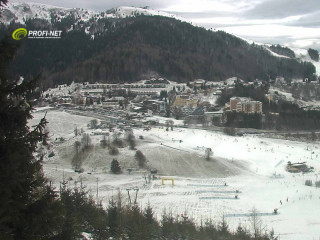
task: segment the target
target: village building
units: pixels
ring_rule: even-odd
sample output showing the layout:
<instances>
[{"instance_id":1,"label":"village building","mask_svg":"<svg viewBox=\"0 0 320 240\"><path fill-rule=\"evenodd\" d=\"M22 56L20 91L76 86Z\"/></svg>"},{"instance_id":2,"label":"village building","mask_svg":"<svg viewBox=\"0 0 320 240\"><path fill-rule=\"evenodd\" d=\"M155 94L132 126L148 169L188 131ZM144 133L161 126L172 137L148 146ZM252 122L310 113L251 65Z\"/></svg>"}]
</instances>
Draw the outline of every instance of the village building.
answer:
<instances>
[{"instance_id":1,"label":"village building","mask_svg":"<svg viewBox=\"0 0 320 240\"><path fill-rule=\"evenodd\" d=\"M204 109L203 107L199 107L197 108L189 115L188 115L186 120L190 123L195 124L199 124L199 123L203 124L205 120L204 113Z\"/></svg>"},{"instance_id":2,"label":"village building","mask_svg":"<svg viewBox=\"0 0 320 240\"><path fill-rule=\"evenodd\" d=\"M253 101L249 98L241 97L233 97L231 98L230 99L230 110L232 111L248 113L257 113L261 114L262 112L262 102L258 101Z\"/></svg>"},{"instance_id":3,"label":"village building","mask_svg":"<svg viewBox=\"0 0 320 240\"><path fill-rule=\"evenodd\" d=\"M165 115L168 107L168 103L164 101L154 100L145 100L143 103L143 107L144 105L146 109L151 111L153 115L155 113L160 115L163 116Z\"/></svg>"},{"instance_id":4,"label":"village building","mask_svg":"<svg viewBox=\"0 0 320 240\"><path fill-rule=\"evenodd\" d=\"M173 101L172 107L181 107L188 106L186 107L196 108L198 105L199 100L197 99L192 99L187 95L176 95Z\"/></svg>"}]
</instances>

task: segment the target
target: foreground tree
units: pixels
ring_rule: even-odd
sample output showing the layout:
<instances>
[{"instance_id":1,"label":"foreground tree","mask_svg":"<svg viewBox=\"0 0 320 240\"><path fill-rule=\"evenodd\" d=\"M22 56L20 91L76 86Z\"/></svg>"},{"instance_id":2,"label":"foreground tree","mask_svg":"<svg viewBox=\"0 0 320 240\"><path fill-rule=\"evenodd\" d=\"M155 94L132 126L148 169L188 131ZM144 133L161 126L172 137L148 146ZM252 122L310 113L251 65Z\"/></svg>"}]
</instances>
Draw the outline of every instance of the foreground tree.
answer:
<instances>
[{"instance_id":1,"label":"foreground tree","mask_svg":"<svg viewBox=\"0 0 320 240\"><path fill-rule=\"evenodd\" d=\"M0 7L3 7L1 6L6 5L7 1L8 0L0 0ZM0 11L0 15L1 17L1 13Z\"/></svg>"},{"instance_id":2,"label":"foreground tree","mask_svg":"<svg viewBox=\"0 0 320 240\"><path fill-rule=\"evenodd\" d=\"M9 65L15 57L17 48L17 42L7 35L0 43L0 153L0 235L2 240L13 239L39 239L39 235L46 236L48 240L55 235L55 230L58 225L55 221L57 218L52 215L58 210L53 210L58 204L55 199L55 195L51 188L46 186L41 167L41 159L36 159L35 154L38 142L44 142L46 137L45 128L46 122L45 118L41 119L40 123L31 130L27 125L28 120L32 118L31 114L32 108L30 102L31 97L34 92L36 80L29 81L9 78L6 72ZM32 227L30 224L36 224Z\"/></svg>"}]
</instances>

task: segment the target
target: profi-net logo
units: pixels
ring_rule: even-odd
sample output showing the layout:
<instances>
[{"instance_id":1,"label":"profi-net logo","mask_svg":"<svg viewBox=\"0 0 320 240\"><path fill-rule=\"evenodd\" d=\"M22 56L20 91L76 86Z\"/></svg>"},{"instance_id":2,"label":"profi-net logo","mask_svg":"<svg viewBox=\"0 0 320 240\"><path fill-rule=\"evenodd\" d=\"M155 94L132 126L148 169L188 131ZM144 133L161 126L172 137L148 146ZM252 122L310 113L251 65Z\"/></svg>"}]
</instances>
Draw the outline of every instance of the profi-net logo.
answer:
<instances>
[{"instance_id":1,"label":"profi-net logo","mask_svg":"<svg viewBox=\"0 0 320 240\"><path fill-rule=\"evenodd\" d=\"M14 31L12 35L13 39L18 40L20 40L27 36L29 38L38 38L42 39L47 38L56 39L61 38L61 35L62 31L60 30L49 31L45 30L30 30L28 31L24 28L19 28Z\"/></svg>"},{"instance_id":2,"label":"profi-net logo","mask_svg":"<svg viewBox=\"0 0 320 240\"><path fill-rule=\"evenodd\" d=\"M23 38L27 35L27 30L23 28L18 28L20 29L16 29L13 33L12 35L13 39L17 40L21 40Z\"/></svg>"}]
</instances>

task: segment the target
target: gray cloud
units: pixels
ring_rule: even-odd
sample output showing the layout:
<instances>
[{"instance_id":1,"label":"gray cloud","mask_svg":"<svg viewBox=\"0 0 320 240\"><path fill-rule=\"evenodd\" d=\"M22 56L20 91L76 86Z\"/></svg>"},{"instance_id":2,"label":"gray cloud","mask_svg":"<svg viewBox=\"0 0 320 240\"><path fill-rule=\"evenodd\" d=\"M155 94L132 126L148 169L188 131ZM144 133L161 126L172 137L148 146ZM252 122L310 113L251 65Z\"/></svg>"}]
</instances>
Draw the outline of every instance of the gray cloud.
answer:
<instances>
[{"instance_id":1,"label":"gray cloud","mask_svg":"<svg viewBox=\"0 0 320 240\"><path fill-rule=\"evenodd\" d=\"M307 14L299 19L285 24L283 25L292 26L309 27L320 28L320 11L310 14Z\"/></svg>"},{"instance_id":2,"label":"gray cloud","mask_svg":"<svg viewBox=\"0 0 320 240\"><path fill-rule=\"evenodd\" d=\"M228 12L217 11L213 11L195 12L177 12L171 11L169 12L175 15L180 16L187 19L197 19L204 18L221 17L226 17L230 16L230 13Z\"/></svg>"},{"instance_id":3,"label":"gray cloud","mask_svg":"<svg viewBox=\"0 0 320 240\"><path fill-rule=\"evenodd\" d=\"M308 14L320 10L320 0L266 0L256 5L254 8L244 12L241 14L243 18L250 19L270 19L283 18L287 17Z\"/></svg>"}]
</instances>

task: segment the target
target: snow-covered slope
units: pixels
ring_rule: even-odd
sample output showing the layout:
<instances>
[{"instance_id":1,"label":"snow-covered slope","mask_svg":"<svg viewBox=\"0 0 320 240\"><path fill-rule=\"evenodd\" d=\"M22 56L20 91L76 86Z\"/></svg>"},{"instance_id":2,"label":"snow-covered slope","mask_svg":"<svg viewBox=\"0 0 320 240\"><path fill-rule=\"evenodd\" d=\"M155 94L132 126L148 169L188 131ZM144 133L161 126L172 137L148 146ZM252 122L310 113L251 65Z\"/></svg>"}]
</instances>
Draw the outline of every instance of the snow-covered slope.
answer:
<instances>
[{"instance_id":1,"label":"snow-covered slope","mask_svg":"<svg viewBox=\"0 0 320 240\"><path fill-rule=\"evenodd\" d=\"M317 62L311 59L308 53L308 50L304 49L294 48L290 48L295 52L296 58L303 60L302 61L312 62L311 63L316 67L316 71L317 75L320 75L320 62Z\"/></svg>"},{"instance_id":2,"label":"snow-covered slope","mask_svg":"<svg viewBox=\"0 0 320 240\"><path fill-rule=\"evenodd\" d=\"M158 169L159 176L172 176L175 181L174 187L167 183L163 186L159 178L146 183L144 177L146 170L137 168L137 164L134 158L135 151L126 148L120 148L118 158L124 173L116 175L109 173L109 167L114 156L110 155L107 148L100 147L101 135L94 135L92 129L88 129L87 124L93 118L84 116L73 115L67 112L51 109L47 114L50 146L55 155L51 158L45 157L43 165L45 175L58 187L61 181L68 179L71 188L81 181L88 191L95 197L98 187L99 195L96 199L106 207L110 198L119 192L123 194L123 203L127 202L127 188L138 188L137 203L143 208L150 203L159 221L163 212L170 211L174 216L186 214L199 224L211 219L214 223L220 223L223 214L231 231L235 230L240 223L242 227L250 229L252 222L250 216L254 207L260 215L261 226L266 230L274 229L275 235L283 240L315 240L320 236L319 206L320 196L319 188L306 186L305 180L319 181L320 171L320 156L319 141L315 142L292 141L283 139L268 138L263 135L228 136L220 132L198 129L174 127L173 131L166 131L162 126L152 127L148 132L140 128L133 129L135 136L144 136L136 139L137 148L143 152L148 161L148 166ZM76 127L90 134L94 146L89 154L85 158L83 163L84 173L75 173L71 165L74 142L81 139L81 135L75 136L73 132ZM308 166L313 166L315 171L304 174L286 172L287 161L296 162L306 161ZM38 111L33 114L34 118L29 121L30 126L37 124L45 113ZM213 155L210 161L204 160L204 150L209 147L213 149ZM278 208L278 214L273 214L274 208ZM133 168L130 174L124 169ZM66 140L61 143L60 136ZM120 134L121 140L125 136Z\"/></svg>"},{"instance_id":3,"label":"snow-covered slope","mask_svg":"<svg viewBox=\"0 0 320 240\"><path fill-rule=\"evenodd\" d=\"M72 9L53 6L44 4L34 3L9 2L5 7L4 5L1 21L6 24L12 21L19 22L24 24L27 19L33 18L37 18L46 20L50 22L54 16L58 21L73 14L80 17L84 19L82 20L88 19L98 13L98 12L80 9Z\"/></svg>"},{"instance_id":4,"label":"snow-covered slope","mask_svg":"<svg viewBox=\"0 0 320 240\"><path fill-rule=\"evenodd\" d=\"M311 62L316 68L316 74L319 75L320 75L320 62L317 62L311 59L310 55L308 54L308 50L306 49L294 48L290 48L295 54L295 58L301 61ZM271 50L270 49L267 45L264 45L264 48L268 50L272 55L283 58L289 58L289 57L282 55L276 53Z\"/></svg>"},{"instance_id":5,"label":"snow-covered slope","mask_svg":"<svg viewBox=\"0 0 320 240\"><path fill-rule=\"evenodd\" d=\"M319 77L320 75L320 61L318 62L315 61L311 59L308 53L308 49L304 49L288 47L290 49L295 52L295 58L301 61L311 62L316 68L316 73ZM278 54L278 53L273 52L270 48L271 44L267 44L256 42L252 40L244 38L245 37L235 36L245 41L250 44L255 44L261 46L268 51L271 55L281 58L290 58L287 56Z\"/></svg>"},{"instance_id":6,"label":"snow-covered slope","mask_svg":"<svg viewBox=\"0 0 320 240\"><path fill-rule=\"evenodd\" d=\"M85 22L92 18L96 20L99 18L121 18L132 17L140 15L157 16L161 16L175 18L183 21L187 21L186 20L172 14L164 12L151 9L144 8L128 7L124 6L116 8L111 9L104 12L90 10L77 8L66 8L60 7L44 4L28 2L28 3L13 2L9 2L6 6L4 6L2 15L1 22L7 24L14 20L15 21L24 24L27 19L33 18L37 18L46 20L50 22L53 17L58 21L71 15L73 15L77 20Z\"/></svg>"},{"instance_id":7,"label":"snow-covered slope","mask_svg":"<svg viewBox=\"0 0 320 240\"><path fill-rule=\"evenodd\" d=\"M145 8L129 7L125 6L121 6L121 7L116 8L106 11L109 13L113 14L114 17L123 18L128 17L132 17L140 15L155 16L161 16L179 19L180 20L185 20L181 18L176 16L176 15L161 11L150 9Z\"/></svg>"}]
</instances>

